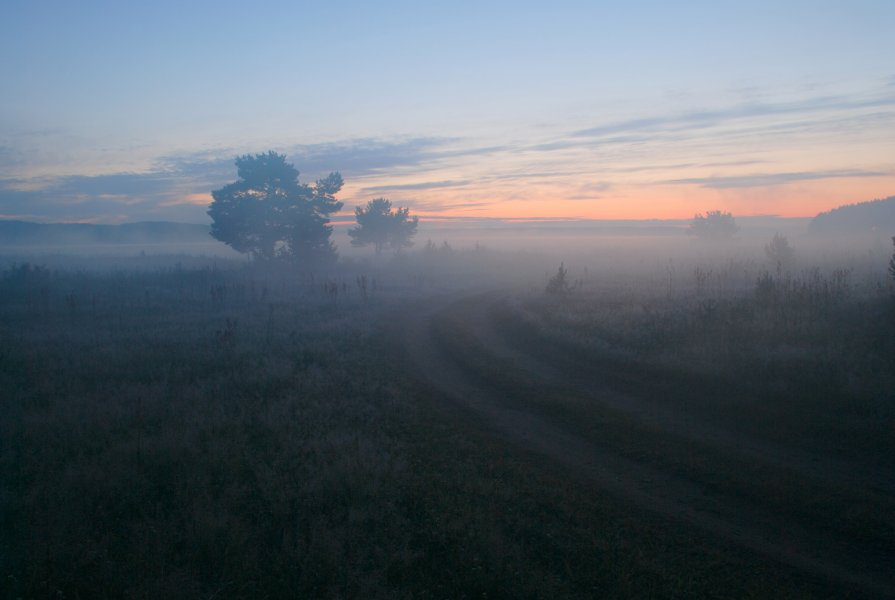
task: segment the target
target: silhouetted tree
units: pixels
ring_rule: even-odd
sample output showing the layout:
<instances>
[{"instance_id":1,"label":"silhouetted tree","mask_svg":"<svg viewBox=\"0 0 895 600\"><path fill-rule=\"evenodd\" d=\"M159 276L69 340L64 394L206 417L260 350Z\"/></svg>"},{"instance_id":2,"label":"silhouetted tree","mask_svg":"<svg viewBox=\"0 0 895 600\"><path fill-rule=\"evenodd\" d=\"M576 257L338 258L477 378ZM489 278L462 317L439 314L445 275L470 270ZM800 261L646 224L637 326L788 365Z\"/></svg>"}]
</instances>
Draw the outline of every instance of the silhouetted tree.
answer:
<instances>
[{"instance_id":1,"label":"silhouetted tree","mask_svg":"<svg viewBox=\"0 0 895 600\"><path fill-rule=\"evenodd\" d=\"M895 250L893 250L893 254L889 262L889 272L894 281L895 279ZM895 246L895 235L892 239L893 243L893 246Z\"/></svg>"},{"instance_id":2,"label":"silhouetted tree","mask_svg":"<svg viewBox=\"0 0 895 600\"><path fill-rule=\"evenodd\" d=\"M384 198L380 198L369 201L364 207L355 207L355 214L358 227L349 230L348 234L352 239L352 245L358 247L373 245L377 254L384 248L388 247L396 250L412 245L412 238L416 233L418 222L418 217L409 215L409 208L401 208L393 209L390 201Z\"/></svg>"},{"instance_id":3,"label":"silhouetted tree","mask_svg":"<svg viewBox=\"0 0 895 600\"><path fill-rule=\"evenodd\" d=\"M311 186L298 182L299 172L292 164L286 162L286 156L271 151L261 154L240 156L235 161L239 180L211 193L214 199L207 212L212 218L211 236L242 252L261 260L322 261L336 258L336 250L330 239L332 228L329 224L329 215L341 209L342 203L334 198L343 185L341 174L335 172Z\"/></svg>"},{"instance_id":4,"label":"silhouetted tree","mask_svg":"<svg viewBox=\"0 0 895 600\"><path fill-rule=\"evenodd\" d=\"M775 264L776 270L778 277L782 272L783 268L789 265L793 260L795 253L794 249L789 243L786 237L776 232L774 236L764 248L765 254L771 262Z\"/></svg>"},{"instance_id":5,"label":"silhouetted tree","mask_svg":"<svg viewBox=\"0 0 895 600\"><path fill-rule=\"evenodd\" d=\"M731 213L716 210L707 212L703 215L697 214L691 222L688 233L696 236L702 239L724 239L732 237L739 229Z\"/></svg>"},{"instance_id":6,"label":"silhouetted tree","mask_svg":"<svg viewBox=\"0 0 895 600\"><path fill-rule=\"evenodd\" d=\"M568 272L563 263L561 263L557 272L548 282L545 290L547 294L554 295L564 295L569 292L570 286L567 278Z\"/></svg>"}]
</instances>

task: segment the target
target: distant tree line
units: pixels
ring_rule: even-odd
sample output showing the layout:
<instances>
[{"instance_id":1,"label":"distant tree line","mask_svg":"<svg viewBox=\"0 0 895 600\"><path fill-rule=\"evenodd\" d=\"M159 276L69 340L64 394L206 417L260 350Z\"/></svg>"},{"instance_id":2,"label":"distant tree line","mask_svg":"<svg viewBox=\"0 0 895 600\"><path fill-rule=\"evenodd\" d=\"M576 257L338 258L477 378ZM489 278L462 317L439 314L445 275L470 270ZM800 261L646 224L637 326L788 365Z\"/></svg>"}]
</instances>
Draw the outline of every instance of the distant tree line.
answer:
<instances>
[{"instance_id":1,"label":"distant tree line","mask_svg":"<svg viewBox=\"0 0 895 600\"><path fill-rule=\"evenodd\" d=\"M809 230L813 233L823 233L827 234L840 233L869 233L873 231L895 231L895 195L887 198L846 205L819 214L809 223Z\"/></svg>"},{"instance_id":2,"label":"distant tree line","mask_svg":"<svg viewBox=\"0 0 895 600\"><path fill-rule=\"evenodd\" d=\"M723 212L719 210L709 211L704 214L697 214L691 222L689 227L688 234L696 236L697 238L709 240L719 240L732 238L739 229L732 214L728 212Z\"/></svg>"}]
</instances>

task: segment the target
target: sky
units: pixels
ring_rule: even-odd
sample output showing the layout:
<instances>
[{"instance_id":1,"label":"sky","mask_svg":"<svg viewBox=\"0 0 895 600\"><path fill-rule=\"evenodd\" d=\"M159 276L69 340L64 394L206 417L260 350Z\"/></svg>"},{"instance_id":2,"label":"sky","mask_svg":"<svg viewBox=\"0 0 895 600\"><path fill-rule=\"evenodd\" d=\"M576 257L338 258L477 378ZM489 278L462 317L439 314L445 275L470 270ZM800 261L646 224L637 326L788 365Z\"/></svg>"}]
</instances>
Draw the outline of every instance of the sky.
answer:
<instances>
[{"instance_id":1,"label":"sky","mask_svg":"<svg viewBox=\"0 0 895 600\"><path fill-rule=\"evenodd\" d=\"M513 220L686 218L711 209L742 215L810 216L839 205L895 195L895 1L664 2L370 2L61 2L5 0L0 34L0 218L53 222L206 221L212 191L236 179L235 156L272 150L286 154L306 182L339 170L347 183L340 194L346 219L357 205L382 196L428 220Z\"/></svg>"}]
</instances>

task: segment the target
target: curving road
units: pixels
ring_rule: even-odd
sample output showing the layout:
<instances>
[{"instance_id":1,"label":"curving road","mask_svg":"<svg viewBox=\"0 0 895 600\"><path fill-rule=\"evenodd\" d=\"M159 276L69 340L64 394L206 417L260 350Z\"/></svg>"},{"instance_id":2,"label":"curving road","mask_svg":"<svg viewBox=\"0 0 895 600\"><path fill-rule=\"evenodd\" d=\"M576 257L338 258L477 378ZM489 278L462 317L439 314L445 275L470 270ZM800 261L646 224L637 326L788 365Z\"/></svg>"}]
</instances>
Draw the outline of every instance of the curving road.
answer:
<instances>
[{"instance_id":1,"label":"curving road","mask_svg":"<svg viewBox=\"0 0 895 600\"><path fill-rule=\"evenodd\" d=\"M495 325L495 311L507 310L508 292L495 291L428 299L393 325L407 359L426 384L437 389L453 406L476 419L509 444L534 453L561 467L572 477L622 501L700 529L716 537L823 579L833 580L873 597L895 597L895 555L888 552L891 548L866 547L866 542L824 527L813 528L783 516L766 503L757 503L724 491L708 493L706 484L690 474L665 468L590 438L587 434L539 408L537 399L558 394L575 395L599 406L601 410L614 411L644 428L683 443L708 445L741 460L754 461L784 474L832 485L869 486L891 492L892 481L838 460L808 455L680 414L648 398L625 394L580 378L576 373L506 340ZM506 382L515 378L520 384L507 387ZM488 380L489 369L495 372L495 381Z\"/></svg>"}]
</instances>

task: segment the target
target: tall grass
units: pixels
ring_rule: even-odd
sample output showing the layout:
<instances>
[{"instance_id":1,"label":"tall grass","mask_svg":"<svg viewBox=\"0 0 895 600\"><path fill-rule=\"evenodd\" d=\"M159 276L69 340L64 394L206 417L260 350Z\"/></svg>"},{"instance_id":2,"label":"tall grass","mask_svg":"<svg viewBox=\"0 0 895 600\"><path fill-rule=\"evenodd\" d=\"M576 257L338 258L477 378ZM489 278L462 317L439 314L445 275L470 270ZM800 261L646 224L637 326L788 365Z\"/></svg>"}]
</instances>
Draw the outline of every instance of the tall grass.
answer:
<instances>
[{"instance_id":1,"label":"tall grass","mask_svg":"<svg viewBox=\"0 0 895 600\"><path fill-rule=\"evenodd\" d=\"M837 595L841 591L753 556L580 487L537 459L511 450L474 425L445 418L439 395L404 370L399 347L382 337L385 324L414 309L422 294L461 274L443 256L443 279L426 288L411 256L390 272L343 270L326 273L282 273L213 265L105 271L14 266L0 274L0 513L0 572L8 597L101 598L385 598L664 597ZM609 331L596 314L565 304L539 308L538 318L565 328L564 311L586 316L592 331Z\"/></svg>"},{"instance_id":2,"label":"tall grass","mask_svg":"<svg viewBox=\"0 0 895 600\"><path fill-rule=\"evenodd\" d=\"M895 419L895 295L876 269L877 278L855 277L861 267L808 267L796 272L771 273L759 263L747 261L695 266L692 278L675 274L671 283L660 281L634 288L597 277L586 280L584 288L559 299L538 293L516 303L512 326L566 345L570 351L599 360L612 360L638 368L711 383L713 393L705 396L705 409L741 424L752 423L756 431L765 429L768 418L785 420L788 434L807 443L839 446L840 451L864 457L873 456L892 467L895 450L890 432Z\"/></svg>"}]
</instances>

